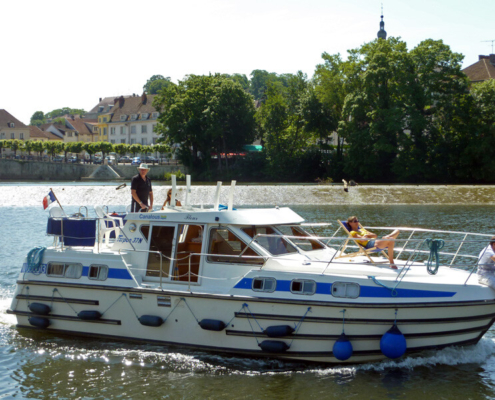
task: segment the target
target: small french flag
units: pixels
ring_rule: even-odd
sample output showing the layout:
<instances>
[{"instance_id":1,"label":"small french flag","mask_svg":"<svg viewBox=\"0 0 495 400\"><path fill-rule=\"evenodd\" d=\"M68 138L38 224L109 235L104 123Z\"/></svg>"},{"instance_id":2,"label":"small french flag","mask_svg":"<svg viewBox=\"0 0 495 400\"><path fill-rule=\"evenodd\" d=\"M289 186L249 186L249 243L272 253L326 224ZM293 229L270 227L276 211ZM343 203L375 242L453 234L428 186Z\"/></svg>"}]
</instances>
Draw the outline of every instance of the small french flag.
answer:
<instances>
[{"instance_id":1,"label":"small french flag","mask_svg":"<svg viewBox=\"0 0 495 400\"><path fill-rule=\"evenodd\" d=\"M43 206L45 210L51 203L52 203L56 201L56 199L54 194L51 189L49 193L49 194L43 198Z\"/></svg>"}]
</instances>

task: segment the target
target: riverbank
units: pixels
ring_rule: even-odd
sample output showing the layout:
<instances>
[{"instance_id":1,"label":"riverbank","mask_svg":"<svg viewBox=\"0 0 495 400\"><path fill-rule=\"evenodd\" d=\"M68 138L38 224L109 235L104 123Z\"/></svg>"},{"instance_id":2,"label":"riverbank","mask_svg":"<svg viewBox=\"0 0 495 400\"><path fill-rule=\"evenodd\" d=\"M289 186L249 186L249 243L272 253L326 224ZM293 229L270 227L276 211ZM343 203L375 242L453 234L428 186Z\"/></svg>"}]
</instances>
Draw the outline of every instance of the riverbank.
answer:
<instances>
[{"instance_id":1,"label":"riverbank","mask_svg":"<svg viewBox=\"0 0 495 400\"><path fill-rule=\"evenodd\" d=\"M101 165L88 164L41 162L37 161L9 160L0 160L0 181L6 181L10 182L15 181L78 181L90 177ZM159 180L164 178L165 173L173 173L179 170L185 172L184 166L180 165L152 165L149 174L151 179ZM124 180L130 180L136 173L136 166L126 165L114 165L110 167ZM114 175L106 175L102 174L101 180L110 179L115 179Z\"/></svg>"},{"instance_id":2,"label":"riverbank","mask_svg":"<svg viewBox=\"0 0 495 400\"><path fill-rule=\"evenodd\" d=\"M457 185L427 186L407 185L362 185L350 188L348 192L344 191L342 186L332 185L239 185L235 187L234 205L238 206L251 205L255 206L294 205L390 205L413 204L424 205L433 204L466 205L495 205L495 186L475 185L471 186ZM123 182L110 182L106 185L93 185L89 182L50 185L63 205L91 206L95 204L114 205L124 205L130 202L130 178L125 188L119 190L115 188ZM4 184L0 194L0 206L38 206L49 190L46 184L10 184ZM192 186L190 197L190 204L212 206L216 186ZM155 204L164 201L169 185L154 185ZM228 203L229 186L224 185L221 194L221 203ZM178 197L181 201L185 200L185 184L179 186Z\"/></svg>"}]
</instances>

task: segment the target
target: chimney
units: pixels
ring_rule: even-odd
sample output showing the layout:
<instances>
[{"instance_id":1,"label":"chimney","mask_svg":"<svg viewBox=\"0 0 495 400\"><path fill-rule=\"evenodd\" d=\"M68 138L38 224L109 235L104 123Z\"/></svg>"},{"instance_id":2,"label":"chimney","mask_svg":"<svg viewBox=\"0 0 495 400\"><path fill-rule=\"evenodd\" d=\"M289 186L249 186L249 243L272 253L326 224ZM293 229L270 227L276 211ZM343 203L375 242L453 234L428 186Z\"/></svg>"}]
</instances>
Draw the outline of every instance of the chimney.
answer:
<instances>
[{"instance_id":1,"label":"chimney","mask_svg":"<svg viewBox=\"0 0 495 400\"><path fill-rule=\"evenodd\" d=\"M147 96L145 92L144 91L141 97L142 104L145 105L147 102Z\"/></svg>"},{"instance_id":2,"label":"chimney","mask_svg":"<svg viewBox=\"0 0 495 400\"><path fill-rule=\"evenodd\" d=\"M123 96L120 96L119 100L118 98L119 104L119 108L122 108L124 105L125 100Z\"/></svg>"},{"instance_id":3,"label":"chimney","mask_svg":"<svg viewBox=\"0 0 495 400\"><path fill-rule=\"evenodd\" d=\"M102 98L99 98L99 102L103 101L102 100Z\"/></svg>"}]
</instances>

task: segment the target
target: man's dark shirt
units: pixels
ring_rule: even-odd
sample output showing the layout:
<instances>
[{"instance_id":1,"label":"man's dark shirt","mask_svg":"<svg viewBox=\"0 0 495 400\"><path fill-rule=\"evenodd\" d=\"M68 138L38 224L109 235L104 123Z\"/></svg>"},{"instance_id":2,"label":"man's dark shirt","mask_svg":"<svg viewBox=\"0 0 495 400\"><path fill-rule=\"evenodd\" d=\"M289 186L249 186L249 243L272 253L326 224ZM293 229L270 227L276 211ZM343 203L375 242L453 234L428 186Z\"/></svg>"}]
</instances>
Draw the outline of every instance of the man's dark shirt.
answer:
<instances>
[{"instance_id":1,"label":"man's dark shirt","mask_svg":"<svg viewBox=\"0 0 495 400\"><path fill-rule=\"evenodd\" d=\"M136 193L142 203L148 206L149 193L152 192L151 180L146 176L146 181L142 179L139 174L132 178L131 183L131 190L136 190ZM132 197L131 212L136 212L141 209L140 205Z\"/></svg>"}]
</instances>

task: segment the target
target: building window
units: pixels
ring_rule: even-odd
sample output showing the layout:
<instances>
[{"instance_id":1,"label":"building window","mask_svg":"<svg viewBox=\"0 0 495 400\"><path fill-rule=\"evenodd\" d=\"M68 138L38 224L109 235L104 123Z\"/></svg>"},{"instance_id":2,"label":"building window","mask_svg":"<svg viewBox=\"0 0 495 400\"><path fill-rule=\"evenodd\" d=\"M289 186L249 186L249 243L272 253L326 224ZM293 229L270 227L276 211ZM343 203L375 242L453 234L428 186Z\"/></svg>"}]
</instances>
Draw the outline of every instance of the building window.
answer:
<instances>
[{"instance_id":1,"label":"building window","mask_svg":"<svg viewBox=\"0 0 495 400\"><path fill-rule=\"evenodd\" d=\"M147 145L147 139L145 138L140 139L142 140L142 144L141 142L142 145Z\"/></svg>"},{"instance_id":2,"label":"building window","mask_svg":"<svg viewBox=\"0 0 495 400\"><path fill-rule=\"evenodd\" d=\"M107 134L107 128L103 128L103 135L106 136Z\"/></svg>"},{"instance_id":3,"label":"building window","mask_svg":"<svg viewBox=\"0 0 495 400\"><path fill-rule=\"evenodd\" d=\"M158 118L158 112L153 112L152 115L153 120L154 119Z\"/></svg>"},{"instance_id":4,"label":"building window","mask_svg":"<svg viewBox=\"0 0 495 400\"><path fill-rule=\"evenodd\" d=\"M102 121L107 122L107 118L106 117L102 119L104 120Z\"/></svg>"},{"instance_id":5,"label":"building window","mask_svg":"<svg viewBox=\"0 0 495 400\"><path fill-rule=\"evenodd\" d=\"M11 133L11 139L15 139L15 133Z\"/></svg>"},{"instance_id":6,"label":"building window","mask_svg":"<svg viewBox=\"0 0 495 400\"><path fill-rule=\"evenodd\" d=\"M126 140L125 139L121 139L121 143L125 144L126 142Z\"/></svg>"},{"instance_id":7,"label":"building window","mask_svg":"<svg viewBox=\"0 0 495 400\"><path fill-rule=\"evenodd\" d=\"M9 127L12 128L16 127L15 126L15 124L13 123L9 123Z\"/></svg>"},{"instance_id":8,"label":"building window","mask_svg":"<svg viewBox=\"0 0 495 400\"><path fill-rule=\"evenodd\" d=\"M21 132L20 135L20 139L23 140L24 138L24 133Z\"/></svg>"},{"instance_id":9,"label":"building window","mask_svg":"<svg viewBox=\"0 0 495 400\"><path fill-rule=\"evenodd\" d=\"M157 139L155 136L152 140L154 145L155 144L157 143Z\"/></svg>"},{"instance_id":10,"label":"building window","mask_svg":"<svg viewBox=\"0 0 495 400\"><path fill-rule=\"evenodd\" d=\"M136 133L136 126L134 125L132 126L131 127L131 132L129 133L134 134Z\"/></svg>"},{"instance_id":11,"label":"building window","mask_svg":"<svg viewBox=\"0 0 495 400\"><path fill-rule=\"evenodd\" d=\"M68 132L68 137L72 137L72 135L73 137L72 132Z\"/></svg>"},{"instance_id":12,"label":"building window","mask_svg":"<svg viewBox=\"0 0 495 400\"><path fill-rule=\"evenodd\" d=\"M136 139L131 139L130 144L136 144Z\"/></svg>"},{"instance_id":13,"label":"building window","mask_svg":"<svg viewBox=\"0 0 495 400\"><path fill-rule=\"evenodd\" d=\"M144 113L142 114L141 115L141 119L143 120L148 119L149 114L148 113Z\"/></svg>"},{"instance_id":14,"label":"building window","mask_svg":"<svg viewBox=\"0 0 495 400\"><path fill-rule=\"evenodd\" d=\"M126 127L122 126L120 128L120 134L125 134L125 128Z\"/></svg>"},{"instance_id":15,"label":"building window","mask_svg":"<svg viewBox=\"0 0 495 400\"><path fill-rule=\"evenodd\" d=\"M116 128L115 127L111 127L111 135L115 135L116 131Z\"/></svg>"},{"instance_id":16,"label":"building window","mask_svg":"<svg viewBox=\"0 0 495 400\"><path fill-rule=\"evenodd\" d=\"M141 125L141 133L147 133L147 125Z\"/></svg>"},{"instance_id":17,"label":"building window","mask_svg":"<svg viewBox=\"0 0 495 400\"><path fill-rule=\"evenodd\" d=\"M127 117L126 115L121 115L120 117L120 121L126 121Z\"/></svg>"},{"instance_id":18,"label":"building window","mask_svg":"<svg viewBox=\"0 0 495 400\"><path fill-rule=\"evenodd\" d=\"M136 120L137 118L137 114L131 114L131 120Z\"/></svg>"}]
</instances>

